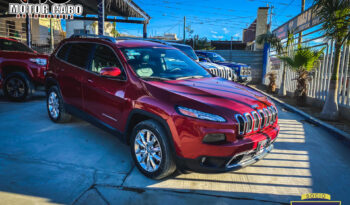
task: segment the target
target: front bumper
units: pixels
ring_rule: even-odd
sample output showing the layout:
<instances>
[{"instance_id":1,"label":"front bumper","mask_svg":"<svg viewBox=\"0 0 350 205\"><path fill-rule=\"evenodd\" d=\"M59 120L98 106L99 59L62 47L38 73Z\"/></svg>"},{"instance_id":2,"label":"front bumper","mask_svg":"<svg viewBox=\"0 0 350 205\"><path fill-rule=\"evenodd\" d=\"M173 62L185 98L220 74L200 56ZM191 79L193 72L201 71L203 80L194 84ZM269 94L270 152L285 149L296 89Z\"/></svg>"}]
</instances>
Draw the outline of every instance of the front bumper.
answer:
<instances>
[{"instance_id":1,"label":"front bumper","mask_svg":"<svg viewBox=\"0 0 350 205\"><path fill-rule=\"evenodd\" d=\"M192 159L178 158L178 166L183 170L187 170L204 173L218 173L232 171L237 170L255 163L262 159L269 153L270 153L273 148L273 143L275 140L267 143L267 145L262 149L256 149L241 153L239 153L231 157L213 157L201 156L196 159Z\"/></svg>"}]
</instances>

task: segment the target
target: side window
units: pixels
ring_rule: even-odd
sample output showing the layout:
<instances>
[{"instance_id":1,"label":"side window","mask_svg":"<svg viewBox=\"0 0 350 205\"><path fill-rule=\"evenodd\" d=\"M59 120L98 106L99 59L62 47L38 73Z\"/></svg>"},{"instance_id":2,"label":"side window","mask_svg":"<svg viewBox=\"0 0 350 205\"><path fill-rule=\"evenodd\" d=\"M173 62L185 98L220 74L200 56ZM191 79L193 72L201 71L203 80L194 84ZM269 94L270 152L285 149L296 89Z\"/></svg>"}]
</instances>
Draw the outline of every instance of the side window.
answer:
<instances>
[{"instance_id":1,"label":"side window","mask_svg":"<svg viewBox=\"0 0 350 205\"><path fill-rule=\"evenodd\" d=\"M67 54L68 51L71 44L65 44L59 51L57 54L57 57L63 60L66 60Z\"/></svg>"},{"instance_id":2,"label":"side window","mask_svg":"<svg viewBox=\"0 0 350 205\"><path fill-rule=\"evenodd\" d=\"M89 43L72 43L71 46L70 51L67 58L67 62L69 62L69 63L79 67L82 68L86 68L87 64L88 64L89 56L93 46L93 44Z\"/></svg>"},{"instance_id":3,"label":"side window","mask_svg":"<svg viewBox=\"0 0 350 205\"><path fill-rule=\"evenodd\" d=\"M90 70L93 72L98 73L100 72L102 68L109 67L117 67L121 69L122 71L122 67L117 57L111 48L108 47L103 45L97 45L96 48L95 53L92 59Z\"/></svg>"}]
</instances>

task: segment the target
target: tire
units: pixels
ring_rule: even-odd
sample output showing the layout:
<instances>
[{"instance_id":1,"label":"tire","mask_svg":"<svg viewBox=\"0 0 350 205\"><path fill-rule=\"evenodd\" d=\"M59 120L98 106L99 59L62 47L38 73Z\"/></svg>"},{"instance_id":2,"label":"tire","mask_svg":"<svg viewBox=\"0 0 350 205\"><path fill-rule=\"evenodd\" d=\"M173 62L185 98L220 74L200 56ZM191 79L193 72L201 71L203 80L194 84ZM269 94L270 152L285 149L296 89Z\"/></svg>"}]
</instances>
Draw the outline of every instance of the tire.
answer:
<instances>
[{"instance_id":1,"label":"tire","mask_svg":"<svg viewBox=\"0 0 350 205\"><path fill-rule=\"evenodd\" d=\"M138 169L146 176L153 179L161 179L166 177L170 175L175 172L176 166L170 145L169 138L161 125L157 121L153 120L147 120L139 123L134 127L132 133L130 146L133 159ZM141 134L144 134L144 138L148 145L142 142ZM147 141L147 131L150 135ZM155 138L156 136L156 140L150 140ZM148 169L148 164L149 166L150 169ZM142 158L144 160L142 163ZM151 144L153 141L153 145Z\"/></svg>"},{"instance_id":2,"label":"tire","mask_svg":"<svg viewBox=\"0 0 350 205\"><path fill-rule=\"evenodd\" d=\"M58 87L57 86L53 86L49 88L49 89L46 96L47 100L47 108L48 114L51 120L56 123L65 123L70 121L71 119L71 115L66 111L64 106L64 102Z\"/></svg>"},{"instance_id":3,"label":"tire","mask_svg":"<svg viewBox=\"0 0 350 205\"><path fill-rule=\"evenodd\" d=\"M3 91L5 96L10 100L19 102L29 100L34 92L34 86L27 74L20 72L13 72L15 73L11 73L5 78L3 86Z\"/></svg>"}]
</instances>

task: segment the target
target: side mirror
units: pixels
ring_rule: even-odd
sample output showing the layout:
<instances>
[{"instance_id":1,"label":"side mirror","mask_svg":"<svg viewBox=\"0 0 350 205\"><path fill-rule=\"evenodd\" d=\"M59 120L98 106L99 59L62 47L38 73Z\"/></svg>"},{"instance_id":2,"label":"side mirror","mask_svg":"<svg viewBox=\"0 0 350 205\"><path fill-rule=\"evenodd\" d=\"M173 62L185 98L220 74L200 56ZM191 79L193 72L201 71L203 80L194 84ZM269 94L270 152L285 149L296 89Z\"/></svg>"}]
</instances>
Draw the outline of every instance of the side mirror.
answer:
<instances>
[{"instance_id":1,"label":"side mirror","mask_svg":"<svg viewBox=\"0 0 350 205\"><path fill-rule=\"evenodd\" d=\"M122 72L121 72L120 68L116 67L104 67L106 68L102 68L100 72L100 75L106 77L118 77L120 76Z\"/></svg>"}]
</instances>

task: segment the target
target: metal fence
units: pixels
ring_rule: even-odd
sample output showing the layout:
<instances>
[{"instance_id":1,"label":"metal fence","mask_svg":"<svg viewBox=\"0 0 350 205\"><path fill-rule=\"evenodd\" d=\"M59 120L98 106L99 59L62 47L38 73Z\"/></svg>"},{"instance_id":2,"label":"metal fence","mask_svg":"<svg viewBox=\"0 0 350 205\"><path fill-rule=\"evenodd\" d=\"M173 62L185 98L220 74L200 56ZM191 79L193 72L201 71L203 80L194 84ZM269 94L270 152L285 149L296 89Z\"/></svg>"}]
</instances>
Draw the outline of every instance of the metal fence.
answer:
<instances>
[{"instance_id":1,"label":"metal fence","mask_svg":"<svg viewBox=\"0 0 350 205\"><path fill-rule=\"evenodd\" d=\"M329 86L333 66L335 50L334 45L334 41L325 38L322 32L321 25L319 25L304 31L304 32L301 44L304 46L319 50L323 47L325 47L324 54L319 60L319 62L315 69L311 74L311 79L308 86L308 95L311 100L315 100L322 104L326 98ZM350 54L350 50L349 46L343 46L341 53L341 60L339 72L339 90L338 103L343 107L350 108L350 87L349 83L350 79L349 58ZM281 84L283 72L283 63L278 58L275 50L271 50L267 70L267 72L277 72L277 87L279 88ZM286 70L286 89L289 94L292 95L296 89L297 84L296 79L297 75L294 71L287 67ZM294 49L296 49L298 45L298 34L295 34L295 40L293 44ZM268 85L268 79L263 82ZM287 39L283 39L284 43Z\"/></svg>"},{"instance_id":2,"label":"metal fence","mask_svg":"<svg viewBox=\"0 0 350 205\"><path fill-rule=\"evenodd\" d=\"M34 50L40 53L47 54L51 54L54 48L57 46L60 41L64 39L64 36L56 31L53 36L54 38L54 45L52 50L50 43L51 36L50 38L49 28L45 28L39 25L38 26L38 27L31 29L35 29L39 30L34 35L32 32L31 39L32 39L31 46ZM24 19L9 18L3 18L5 19L0 19L0 37L5 37L15 39L25 44L27 44L26 26Z\"/></svg>"}]
</instances>

